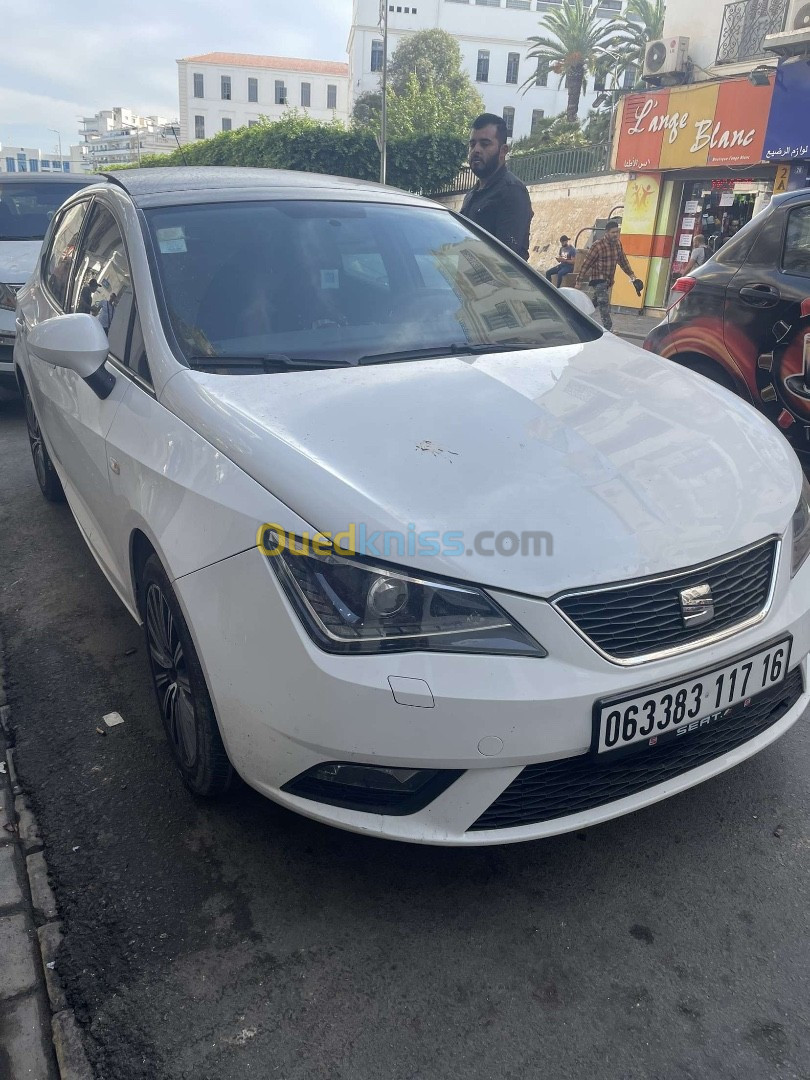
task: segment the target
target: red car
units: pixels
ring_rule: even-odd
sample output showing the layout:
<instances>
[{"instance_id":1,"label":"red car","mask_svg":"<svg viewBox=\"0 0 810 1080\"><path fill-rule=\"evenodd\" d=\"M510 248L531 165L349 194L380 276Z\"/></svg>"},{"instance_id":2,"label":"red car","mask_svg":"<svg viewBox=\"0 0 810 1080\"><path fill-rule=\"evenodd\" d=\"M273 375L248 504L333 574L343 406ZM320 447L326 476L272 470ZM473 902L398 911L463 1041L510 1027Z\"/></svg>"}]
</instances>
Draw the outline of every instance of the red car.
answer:
<instances>
[{"instance_id":1,"label":"red car","mask_svg":"<svg viewBox=\"0 0 810 1080\"><path fill-rule=\"evenodd\" d=\"M810 458L810 188L774 197L769 206L695 271L674 281L667 316L647 337L643 347L690 368L738 393L775 422L783 431L802 458Z\"/></svg>"}]
</instances>

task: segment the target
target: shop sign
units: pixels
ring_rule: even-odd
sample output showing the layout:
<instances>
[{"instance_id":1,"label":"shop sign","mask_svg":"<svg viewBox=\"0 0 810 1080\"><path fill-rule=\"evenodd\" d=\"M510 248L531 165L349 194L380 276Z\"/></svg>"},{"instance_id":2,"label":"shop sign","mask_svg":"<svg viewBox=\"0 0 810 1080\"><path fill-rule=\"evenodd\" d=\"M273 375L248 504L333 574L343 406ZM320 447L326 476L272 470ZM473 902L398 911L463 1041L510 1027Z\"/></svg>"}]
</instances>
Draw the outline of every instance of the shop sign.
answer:
<instances>
[{"instance_id":1,"label":"shop sign","mask_svg":"<svg viewBox=\"0 0 810 1080\"><path fill-rule=\"evenodd\" d=\"M767 160L778 162L810 159L810 130L807 119L810 102L810 67L803 57L780 65L777 71L773 94L773 100L764 143L763 157Z\"/></svg>"},{"instance_id":2,"label":"shop sign","mask_svg":"<svg viewBox=\"0 0 810 1080\"><path fill-rule=\"evenodd\" d=\"M772 81L766 86L754 86L744 78L677 88L646 94L631 94L624 100L617 147L616 168L634 171L687 168L711 165L746 165L761 162L772 92Z\"/></svg>"}]
</instances>

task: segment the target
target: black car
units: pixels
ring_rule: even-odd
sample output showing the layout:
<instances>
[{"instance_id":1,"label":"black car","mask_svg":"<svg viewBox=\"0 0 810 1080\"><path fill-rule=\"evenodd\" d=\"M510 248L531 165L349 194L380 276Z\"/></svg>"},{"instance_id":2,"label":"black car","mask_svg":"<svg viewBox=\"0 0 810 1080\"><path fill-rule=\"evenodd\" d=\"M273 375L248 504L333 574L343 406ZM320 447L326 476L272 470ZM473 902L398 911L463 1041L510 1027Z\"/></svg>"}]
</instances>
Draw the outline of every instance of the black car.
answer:
<instances>
[{"instance_id":1,"label":"black car","mask_svg":"<svg viewBox=\"0 0 810 1080\"><path fill-rule=\"evenodd\" d=\"M695 271L674 281L667 317L649 333L643 347L703 374L749 400L783 430L799 454L810 457L810 188L775 197L767 207Z\"/></svg>"}]
</instances>

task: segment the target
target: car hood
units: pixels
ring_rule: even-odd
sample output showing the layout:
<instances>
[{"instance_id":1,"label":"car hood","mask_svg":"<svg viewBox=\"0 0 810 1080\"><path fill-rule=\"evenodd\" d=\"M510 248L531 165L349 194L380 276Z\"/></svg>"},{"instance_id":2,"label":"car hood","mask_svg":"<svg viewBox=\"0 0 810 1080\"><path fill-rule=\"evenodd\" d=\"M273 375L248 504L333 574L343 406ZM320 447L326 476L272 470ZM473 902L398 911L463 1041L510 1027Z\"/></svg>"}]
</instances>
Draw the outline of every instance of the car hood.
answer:
<instances>
[{"instance_id":1,"label":"car hood","mask_svg":"<svg viewBox=\"0 0 810 1080\"><path fill-rule=\"evenodd\" d=\"M41 248L41 241L0 240L0 282L17 285L21 285L25 283L35 268L37 257Z\"/></svg>"},{"instance_id":2,"label":"car hood","mask_svg":"<svg viewBox=\"0 0 810 1080\"><path fill-rule=\"evenodd\" d=\"M621 580L693 565L786 529L799 497L801 477L797 459L780 433L749 406L707 380L607 334L592 343L534 351L307 372L229 376L183 371L167 382L161 399L170 409L317 530L335 533L364 524L367 532L403 532L406 542L389 541L389 560L422 570L546 597L567 588ZM424 553L424 533L450 534L461 555ZM524 555L503 534L547 533L545 540L526 541ZM380 537L368 553L385 551Z\"/></svg>"}]
</instances>

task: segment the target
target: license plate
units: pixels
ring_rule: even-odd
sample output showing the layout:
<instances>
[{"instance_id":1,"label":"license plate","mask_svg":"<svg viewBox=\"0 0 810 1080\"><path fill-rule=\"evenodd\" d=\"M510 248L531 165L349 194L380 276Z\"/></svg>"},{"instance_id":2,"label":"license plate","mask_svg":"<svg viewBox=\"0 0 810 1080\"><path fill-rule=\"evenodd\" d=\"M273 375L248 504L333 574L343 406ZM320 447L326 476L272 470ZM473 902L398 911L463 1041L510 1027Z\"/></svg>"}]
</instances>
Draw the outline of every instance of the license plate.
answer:
<instances>
[{"instance_id":1,"label":"license plate","mask_svg":"<svg viewBox=\"0 0 810 1080\"><path fill-rule=\"evenodd\" d=\"M733 708L784 680L790 660L791 638L786 638L750 655L723 666L672 684L655 687L623 699L597 702L594 711L594 731L592 747L598 754L613 752L642 743L653 746L685 731L698 731Z\"/></svg>"}]
</instances>

